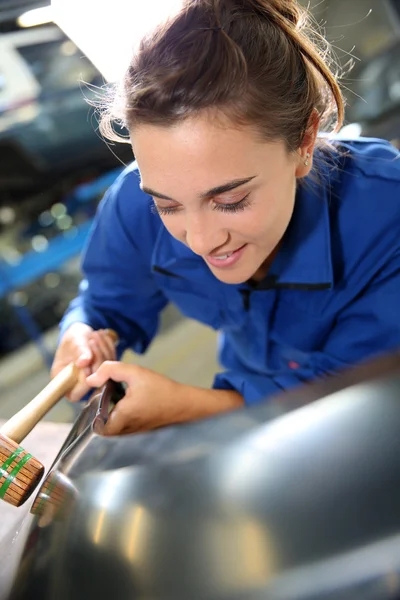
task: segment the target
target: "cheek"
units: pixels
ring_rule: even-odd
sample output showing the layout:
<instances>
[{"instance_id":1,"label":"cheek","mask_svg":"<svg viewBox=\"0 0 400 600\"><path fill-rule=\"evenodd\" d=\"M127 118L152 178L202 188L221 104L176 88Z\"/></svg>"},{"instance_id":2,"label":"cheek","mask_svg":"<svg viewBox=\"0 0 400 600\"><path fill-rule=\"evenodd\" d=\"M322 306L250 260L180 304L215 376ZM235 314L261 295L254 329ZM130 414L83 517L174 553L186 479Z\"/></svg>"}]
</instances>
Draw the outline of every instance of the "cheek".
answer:
<instances>
[{"instance_id":1,"label":"cheek","mask_svg":"<svg viewBox=\"0 0 400 600\"><path fill-rule=\"evenodd\" d=\"M267 219L265 214L260 213L260 211L256 210L253 207L226 218L226 230L230 233L233 238L242 239L245 241L257 240L262 234L262 232L266 230L267 225L266 224Z\"/></svg>"},{"instance_id":2,"label":"cheek","mask_svg":"<svg viewBox=\"0 0 400 600\"><path fill-rule=\"evenodd\" d=\"M279 204L277 203L260 201L260 203L243 213L243 217L238 219L236 231L240 231L247 238L259 241L261 239L265 239L266 234L270 234L276 227L279 214Z\"/></svg>"},{"instance_id":3,"label":"cheek","mask_svg":"<svg viewBox=\"0 0 400 600\"><path fill-rule=\"evenodd\" d=\"M164 226L171 235L178 240L184 242L186 238L185 222L181 215L170 215L168 216L160 216Z\"/></svg>"},{"instance_id":4,"label":"cheek","mask_svg":"<svg viewBox=\"0 0 400 600\"><path fill-rule=\"evenodd\" d=\"M247 232L248 237L255 240L263 245L267 244L276 243L278 238L282 236L287 227L292 215L294 205L295 191L295 186L292 185L283 190L277 188L276 193L267 200L261 201L251 212L251 217L244 219L242 225L242 231Z\"/></svg>"}]
</instances>

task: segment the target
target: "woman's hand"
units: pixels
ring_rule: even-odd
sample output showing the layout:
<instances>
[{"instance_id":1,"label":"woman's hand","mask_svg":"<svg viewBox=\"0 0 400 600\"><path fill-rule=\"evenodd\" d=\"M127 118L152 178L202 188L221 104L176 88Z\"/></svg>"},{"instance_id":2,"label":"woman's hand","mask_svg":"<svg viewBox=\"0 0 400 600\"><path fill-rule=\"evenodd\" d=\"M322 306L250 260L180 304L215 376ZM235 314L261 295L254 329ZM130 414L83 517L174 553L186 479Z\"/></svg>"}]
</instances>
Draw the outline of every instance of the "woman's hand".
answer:
<instances>
[{"instance_id":1,"label":"woman's hand","mask_svg":"<svg viewBox=\"0 0 400 600\"><path fill-rule=\"evenodd\" d=\"M91 388L86 381L87 376L96 371L105 360L115 360L115 347L114 342L105 330L94 331L91 327L83 323L74 323L66 331L56 352L51 371L51 377L55 376L66 366L73 361L80 370L81 370L79 380L75 387L66 397L73 402L79 401Z\"/></svg>"},{"instance_id":2,"label":"woman's hand","mask_svg":"<svg viewBox=\"0 0 400 600\"><path fill-rule=\"evenodd\" d=\"M153 371L135 365L107 361L102 364L97 372L87 378L88 385L92 387L99 387L103 385L109 380L126 383L127 389L124 397L117 404L110 415L104 431L105 435L114 435L149 430L172 424L195 420L233 409L242 407L244 403L243 399L237 392L221 390L209 390L183 385Z\"/></svg>"}]
</instances>

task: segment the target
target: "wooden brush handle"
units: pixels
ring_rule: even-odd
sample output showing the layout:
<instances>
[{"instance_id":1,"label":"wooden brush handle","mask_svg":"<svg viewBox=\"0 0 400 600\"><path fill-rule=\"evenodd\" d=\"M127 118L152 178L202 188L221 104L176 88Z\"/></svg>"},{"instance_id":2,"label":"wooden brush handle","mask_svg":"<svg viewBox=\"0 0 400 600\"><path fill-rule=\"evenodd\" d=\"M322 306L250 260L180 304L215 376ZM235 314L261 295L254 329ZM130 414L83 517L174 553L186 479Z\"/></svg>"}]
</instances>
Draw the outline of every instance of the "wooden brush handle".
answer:
<instances>
[{"instance_id":1,"label":"wooden brush handle","mask_svg":"<svg viewBox=\"0 0 400 600\"><path fill-rule=\"evenodd\" d=\"M78 381L80 371L74 363L70 363L52 379L48 385L32 400L24 407L6 422L0 430L1 434L6 436L19 444L32 430L36 425L58 401L71 391ZM118 343L118 335L112 330L107 330L107 332L116 344Z\"/></svg>"},{"instance_id":2,"label":"wooden brush handle","mask_svg":"<svg viewBox=\"0 0 400 600\"><path fill-rule=\"evenodd\" d=\"M0 431L2 435L6 436L19 444L32 430L48 411L64 396L74 387L78 380L79 374L79 370L73 362L58 373L43 390L24 407L5 423Z\"/></svg>"}]
</instances>

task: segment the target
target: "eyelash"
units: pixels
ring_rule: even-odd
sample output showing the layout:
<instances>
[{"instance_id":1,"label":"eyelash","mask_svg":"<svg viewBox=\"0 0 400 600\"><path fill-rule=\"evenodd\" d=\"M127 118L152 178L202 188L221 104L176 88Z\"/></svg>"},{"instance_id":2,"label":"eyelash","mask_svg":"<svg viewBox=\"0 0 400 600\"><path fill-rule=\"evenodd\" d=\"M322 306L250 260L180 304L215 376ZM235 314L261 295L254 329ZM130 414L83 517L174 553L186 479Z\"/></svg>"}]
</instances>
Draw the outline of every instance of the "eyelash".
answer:
<instances>
[{"instance_id":1,"label":"eyelash","mask_svg":"<svg viewBox=\"0 0 400 600\"><path fill-rule=\"evenodd\" d=\"M151 211L153 214L157 214L161 216L164 215L170 215L176 212L176 209L172 208L164 208L158 207L154 201L154 199L151 207Z\"/></svg>"},{"instance_id":2,"label":"eyelash","mask_svg":"<svg viewBox=\"0 0 400 600\"><path fill-rule=\"evenodd\" d=\"M236 213L240 211L244 210L250 205L249 198L250 194L247 194L243 199L235 203L231 204L214 204L213 210L224 212Z\"/></svg>"},{"instance_id":3,"label":"eyelash","mask_svg":"<svg viewBox=\"0 0 400 600\"><path fill-rule=\"evenodd\" d=\"M229 213L236 213L240 211L244 210L250 205L249 198L250 194L247 194L243 199L235 203L231 204L215 204L212 210ZM153 199L153 204L151 208L152 212L160 215L161 216L171 215L177 212L177 208L158 207Z\"/></svg>"}]
</instances>

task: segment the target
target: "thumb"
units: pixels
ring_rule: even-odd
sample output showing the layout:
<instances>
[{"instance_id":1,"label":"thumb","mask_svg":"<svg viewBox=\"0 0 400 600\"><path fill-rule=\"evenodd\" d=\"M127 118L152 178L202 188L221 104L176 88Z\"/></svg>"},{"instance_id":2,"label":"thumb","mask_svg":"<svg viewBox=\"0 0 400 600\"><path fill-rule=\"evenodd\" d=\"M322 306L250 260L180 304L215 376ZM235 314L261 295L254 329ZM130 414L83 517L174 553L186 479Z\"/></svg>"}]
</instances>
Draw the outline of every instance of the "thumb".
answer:
<instances>
[{"instance_id":1,"label":"thumb","mask_svg":"<svg viewBox=\"0 0 400 600\"><path fill-rule=\"evenodd\" d=\"M98 370L87 378L87 383L92 387L99 387L105 384L109 380L111 379L117 382L124 382L129 384L129 381L132 377L132 372L135 368L134 365L122 363L117 361L105 361L100 366Z\"/></svg>"}]
</instances>

